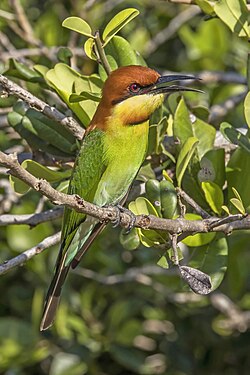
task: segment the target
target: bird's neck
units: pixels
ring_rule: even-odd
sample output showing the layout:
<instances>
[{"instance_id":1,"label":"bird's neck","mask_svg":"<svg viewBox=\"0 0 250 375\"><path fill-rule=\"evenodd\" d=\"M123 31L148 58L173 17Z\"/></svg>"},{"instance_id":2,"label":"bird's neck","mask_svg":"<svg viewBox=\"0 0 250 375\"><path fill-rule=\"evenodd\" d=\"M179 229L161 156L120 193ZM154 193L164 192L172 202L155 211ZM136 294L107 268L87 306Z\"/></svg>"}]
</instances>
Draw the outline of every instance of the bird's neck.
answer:
<instances>
[{"instance_id":1,"label":"bird's neck","mask_svg":"<svg viewBox=\"0 0 250 375\"><path fill-rule=\"evenodd\" d=\"M90 131L94 128L98 128L106 132L112 133L113 132L119 132L119 128L126 132L125 128L137 127L136 132L143 128L142 124L146 123L149 119L150 115L162 104L164 98L164 94L153 95L141 95L132 97L122 101L112 106L108 98L103 97L92 120L90 127ZM128 135L131 131L133 134L133 130L128 130Z\"/></svg>"}]
</instances>

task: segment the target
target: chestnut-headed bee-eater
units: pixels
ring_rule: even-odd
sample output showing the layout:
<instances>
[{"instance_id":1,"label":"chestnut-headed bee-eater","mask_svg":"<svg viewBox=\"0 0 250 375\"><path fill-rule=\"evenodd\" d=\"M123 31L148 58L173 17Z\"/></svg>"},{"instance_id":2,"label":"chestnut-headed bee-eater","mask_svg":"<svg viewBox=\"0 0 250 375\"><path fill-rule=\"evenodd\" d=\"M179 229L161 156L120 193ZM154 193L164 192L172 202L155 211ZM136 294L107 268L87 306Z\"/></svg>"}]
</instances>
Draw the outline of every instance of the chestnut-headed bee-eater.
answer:
<instances>
[{"instance_id":1,"label":"chestnut-headed bee-eater","mask_svg":"<svg viewBox=\"0 0 250 375\"><path fill-rule=\"evenodd\" d=\"M80 151L75 162L67 194L77 194L85 200L100 206L117 205L124 199L146 155L148 143L149 119L152 114L163 102L165 93L170 93L178 91L199 91L194 89L180 86L175 83L181 80L195 79L193 76L181 75L170 75L162 76L154 70L143 66L127 66L119 68L111 73L105 82L102 93L102 97L95 114L85 134ZM70 267L75 267L83 254L89 247L98 233L102 230L104 224L99 223L98 220L85 214L79 213L66 207L64 211L60 251L58 257L54 276L47 294L40 330L45 330L52 325L59 302L62 287Z\"/></svg>"}]
</instances>

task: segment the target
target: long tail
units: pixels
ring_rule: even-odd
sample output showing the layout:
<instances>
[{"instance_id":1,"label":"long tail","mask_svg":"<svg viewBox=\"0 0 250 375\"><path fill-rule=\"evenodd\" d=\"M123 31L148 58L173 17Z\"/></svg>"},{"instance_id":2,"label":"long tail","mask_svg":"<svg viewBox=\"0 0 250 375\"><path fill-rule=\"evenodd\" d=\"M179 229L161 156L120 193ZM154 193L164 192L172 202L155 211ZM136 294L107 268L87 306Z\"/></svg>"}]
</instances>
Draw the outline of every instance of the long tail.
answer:
<instances>
[{"instance_id":1,"label":"long tail","mask_svg":"<svg viewBox=\"0 0 250 375\"><path fill-rule=\"evenodd\" d=\"M103 230L106 224L98 223L93 230L89 238L75 257L69 265L65 266L65 262L66 254L65 254L63 259L60 259L60 252L59 254L59 258L55 273L48 291L46 296L44 309L42 318L40 326L40 331L48 329L53 323L60 300L61 291L66 278L69 271L70 267L75 268L78 264L83 256L91 245L94 240L99 233Z\"/></svg>"},{"instance_id":2,"label":"long tail","mask_svg":"<svg viewBox=\"0 0 250 375\"><path fill-rule=\"evenodd\" d=\"M53 323L57 309L57 308L59 304L62 287L66 278L67 275L70 268L70 265L69 265L65 267L64 264L64 260L61 264L61 267L57 269L53 278L51 284L47 293L43 314L40 326L40 331L42 331L48 329Z\"/></svg>"}]
</instances>

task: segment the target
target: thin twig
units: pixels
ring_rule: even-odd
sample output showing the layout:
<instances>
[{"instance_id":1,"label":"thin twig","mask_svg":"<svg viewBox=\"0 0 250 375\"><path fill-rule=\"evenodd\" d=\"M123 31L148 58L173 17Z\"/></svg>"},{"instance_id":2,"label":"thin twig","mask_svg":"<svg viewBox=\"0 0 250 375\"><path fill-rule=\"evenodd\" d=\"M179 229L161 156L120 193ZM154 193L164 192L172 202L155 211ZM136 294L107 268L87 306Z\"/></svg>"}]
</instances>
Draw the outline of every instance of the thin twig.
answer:
<instances>
[{"instance_id":1,"label":"thin twig","mask_svg":"<svg viewBox=\"0 0 250 375\"><path fill-rule=\"evenodd\" d=\"M223 330L236 330L240 332L245 332L250 326L250 311L242 311L233 301L229 299L229 297L220 292L216 292L211 294L210 299L212 305L223 314L225 315L227 319L221 319L218 323Z\"/></svg>"},{"instance_id":2,"label":"thin twig","mask_svg":"<svg viewBox=\"0 0 250 375\"><path fill-rule=\"evenodd\" d=\"M195 72L195 76L200 79L202 80L202 84L206 84L217 83L215 84L222 83L227 83L231 84L233 83L238 84L247 85L247 81L246 77L236 72L232 71L227 72L219 71L201 71L199 72Z\"/></svg>"},{"instance_id":3,"label":"thin twig","mask_svg":"<svg viewBox=\"0 0 250 375\"><path fill-rule=\"evenodd\" d=\"M42 46L39 48L30 48L17 49L13 50L10 52L5 52L1 53L1 58L4 62L11 58L19 59L25 57L39 56L42 54L49 58L53 60L55 60L56 55L59 50L62 47L58 46L56 46L50 47ZM70 47L70 49L74 55L83 57L87 57L86 56L83 49L79 47L73 47L75 48ZM2 44L2 39L1 42Z\"/></svg>"},{"instance_id":4,"label":"thin twig","mask_svg":"<svg viewBox=\"0 0 250 375\"><path fill-rule=\"evenodd\" d=\"M46 116L51 119L55 121L66 128L78 139L82 139L84 132L83 128L71 117L67 117L55 108L50 106L49 105L33 95L32 94L4 76L0 74L0 93L11 95L13 95L23 100L32 108L37 109L35 110L42 112Z\"/></svg>"},{"instance_id":5,"label":"thin twig","mask_svg":"<svg viewBox=\"0 0 250 375\"><path fill-rule=\"evenodd\" d=\"M15 20L16 18L15 14L5 11L1 9L0 10L0 18L2 18L8 20L8 21Z\"/></svg>"},{"instance_id":6,"label":"thin twig","mask_svg":"<svg viewBox=\"0 0 250 375\"><path fill-rule=\"evenodd\" d=\"M36 255L42 252L46 249L60 242L61 233L59 232L47 238L46 238L37 245L17 256L16 257L4 262L4 263L0 264L0 275L7 273L7 272L16 267L22 265L30 259Z\"/></svg>"},{"instance_id":7,"label":"thin twig","mask_svg":"<svg viewBox=\"0 0 250 375\"><path fill-rule=\"evenodd\" d=\"M16 16L16 18L20 26L24 33L24 38L27 42L37 46L40 45L40 41L36 38L35 39L34 32L32 26L31 26L22 6L20 0L10 0L11 5L13 8L15 12Z\"/></svg>"},{"instance_id":8,"label":"thin twig","mask_svg":"<svg viewBox=\"0 0 250 375\"><path fill-rule=\"evenodd\" d=\"M180 28L180 27L192 18L197 15L201 13L201 9L197 6L193 6L195 7L188 8L179 14L169 22L168 26L155 35L146 45L144 51L144 55L148 56L155 52L158 48L173 36Z\"/></svg>"},{"instance_id":9,"label":"thin twig","mask_svg":"<svg viewBox=\"0 0 250 375\"><path fill-rule=\"evenodd\" d=\"M111 72L112 71L108 61L103 47L102 44L100 36L99 31L96 31L95 36L95 40L94 38L96 48L97 50L98 56L101 63L107 74L108 76Z\"/></svg>"},{"instance_id":10,"label":"thin twig","mask_svg":"<svg viewBox=\"0 0 250 375\"><path fill-rule=\"evenodd\" d=\"M201 217L205 219L211 217L211 215L210 215L197 204L190 196L181 189L179 188L177 188L177 194L181 196L190 206L194 208L194 209Z\"/></svg>"},{"instance_id":11,"label":"thin twig","mask_svg":"<svg viewBox=\"0 0 250 375\"><path fill-rule=\"evenodd\" d=\"M9 214L1 215L0 218L0 226L13 225L23 225L25 224L34 227L39 224L45 222L51 221L59 218L62 217L63 211L63 207L56 207L56 208L45 211L40 213L30 214L17 215L13 214Z\"/></svg>"},{"instance_id":12,"label":"thin twig","mask_svg":"<svg viewBox=\"0 0 250 375\"><path fill-rule=\"evenodd\" d=\"M219 104L216 104L211 107L210 111L209 120L208 118L209 123L217 123L236 107L243 101L248 91L249 90L245 90L245 91L238 94L230 97L226 99L223 103Z\"/></svg>"}]
</instances>

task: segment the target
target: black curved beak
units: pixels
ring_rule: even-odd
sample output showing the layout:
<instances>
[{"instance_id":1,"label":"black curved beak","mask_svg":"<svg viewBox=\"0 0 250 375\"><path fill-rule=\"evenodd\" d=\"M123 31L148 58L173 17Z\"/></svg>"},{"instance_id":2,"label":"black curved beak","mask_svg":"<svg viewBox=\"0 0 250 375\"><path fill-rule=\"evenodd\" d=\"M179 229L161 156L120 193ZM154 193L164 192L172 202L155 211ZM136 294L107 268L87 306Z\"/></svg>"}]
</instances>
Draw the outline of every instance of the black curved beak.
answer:
<instances>
[{"instance_id":1,"label":"black curved beak","mask_svg":"<svg viewBox=\"0 0 250 375\"><path fill-rule=\"evenodd\" d=\"M194 76L188 75L181 75L176 74L178 75L168 75L159 77L156 83L153 85L149 87L145 88L145 92L140 92L143 93L149 93L154 95L156 94L167 93L171 93L181 91L189 91L203 93L205 92L201 90L188 87L177 84L175 83L180 81L189 80L195 81L200 80L200 79Z\"/></svg>"}]
</instances>

